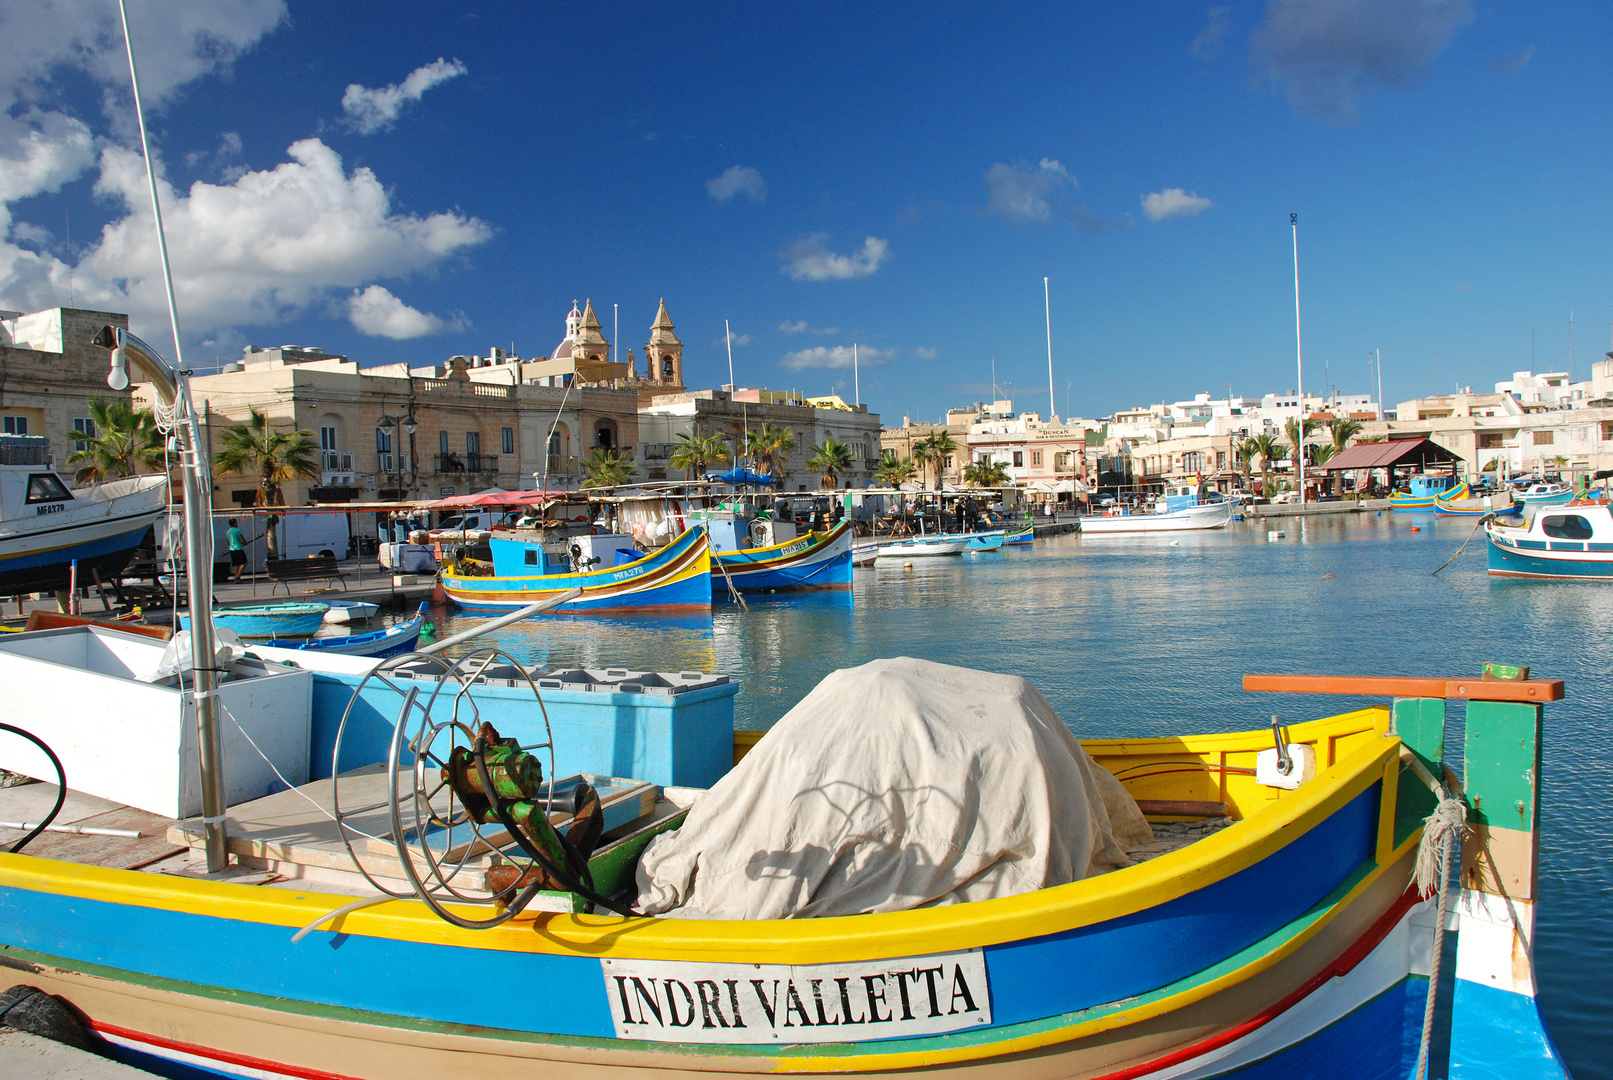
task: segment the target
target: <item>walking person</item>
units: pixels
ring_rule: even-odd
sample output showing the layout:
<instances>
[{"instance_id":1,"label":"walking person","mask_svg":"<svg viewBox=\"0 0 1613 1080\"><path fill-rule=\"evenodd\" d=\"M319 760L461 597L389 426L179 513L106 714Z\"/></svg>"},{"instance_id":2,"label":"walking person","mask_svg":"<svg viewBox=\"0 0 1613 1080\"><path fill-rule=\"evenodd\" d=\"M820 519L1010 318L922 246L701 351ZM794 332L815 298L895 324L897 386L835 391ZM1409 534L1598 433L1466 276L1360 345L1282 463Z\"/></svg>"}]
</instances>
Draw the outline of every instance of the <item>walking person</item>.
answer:
<instances>
[{"instance_id":1,"label":"walking person","mask_svg":"<svg viewBox=\"0 0 1613 1080\"><path fill-rule=\"evenodd\" d=\"M228 546L228 553L230 564L230 580L235 583L240 581L247 564L247 557L245 549L247 541L238 525L237 519L230 518L225 538Z\"/></svg>"}]
</instances>

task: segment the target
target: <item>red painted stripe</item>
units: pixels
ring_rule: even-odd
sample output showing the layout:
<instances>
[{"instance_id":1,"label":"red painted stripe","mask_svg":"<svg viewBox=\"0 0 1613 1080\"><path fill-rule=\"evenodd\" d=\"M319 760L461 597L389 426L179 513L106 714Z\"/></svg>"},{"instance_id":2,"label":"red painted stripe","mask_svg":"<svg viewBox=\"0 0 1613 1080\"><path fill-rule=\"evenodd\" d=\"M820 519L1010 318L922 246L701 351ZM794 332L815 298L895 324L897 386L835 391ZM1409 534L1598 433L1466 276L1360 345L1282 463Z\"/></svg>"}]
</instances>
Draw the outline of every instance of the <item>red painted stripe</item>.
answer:
<instances>
[{"instance_id":1,"label":"red painted stripe","mask_svg":"<svg viewBox=\"0 0 1613 1080\"><path fill-rule=\"evenodd\" d=\"M91 1020L91 1027L96 1031L150 1046L183 1053L209 1060L307 1080L359 1080L349 1075L299 1067L207 1047L167 1039L115 1025Z\"/></svg>"},{"instance_id":2,"label":"red painted stripe","mask_svg":"<svg viewBox=\"0 0 1613 1080\"><path fill-rule=\"evenodd\" d=\"M1135 1080L1158 1070L1177 1065L1224 1046L1266 1025L1308 997L1330 979L1346 975L1385 939L1409 909L1419 901L1415 886L1411 886L1371 928L1329 965L1288 996L1248 1021L1196 1043L1145 1063L1102 1075L1096 1080Z\"/></svg>"}]
</instances>

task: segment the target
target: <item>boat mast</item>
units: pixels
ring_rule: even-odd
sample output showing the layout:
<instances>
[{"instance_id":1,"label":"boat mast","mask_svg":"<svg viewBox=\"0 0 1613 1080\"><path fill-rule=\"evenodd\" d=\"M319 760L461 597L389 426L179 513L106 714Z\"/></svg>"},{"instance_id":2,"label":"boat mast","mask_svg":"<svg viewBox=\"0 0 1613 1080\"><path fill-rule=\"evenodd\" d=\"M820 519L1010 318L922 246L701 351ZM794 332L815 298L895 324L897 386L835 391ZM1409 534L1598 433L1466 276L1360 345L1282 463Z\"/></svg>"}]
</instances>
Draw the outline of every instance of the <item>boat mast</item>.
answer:
<instances>
[{"instance_id":1,"label":"boat mast","mask_svg":"<svg viewBox=\"0 0 1613 1080\"><path fill-rule=\"evenodd\" d=\"M1300 309L1299 276L1297 257L1297 213L1290 213L1293 241L1294 285L1295 294L1296 326L1297 406L1295 459L1298 473L1299 499L1301 510L1305 505L1305 498L1303 432L1303 375L1300 324Z\"/></svg>"},{"instance_id":2,"label":"boat mast","mask_svg":"<svg viewBox=\"0 0 1613 1080\"><path fill-rule=\"evenodd\" d=\"M853 348L854 360L854 404L860 404L860 373L858 363L857 343L854 342Z\"/></svg>"},{"instance_id":3,"label":"boat mast","mask_svg":"<svg viewBox=\"0 0 1613 1080\"><path fill-rule=\"evenodd\" d=\"M120 16L125 37L136 114L146 168L174 345L175 365L171 368L149 347L121 330L113 335L114 350L109 385L120 390L128 387L127 361L132 358L151 376L160 396L175 410L184 492L188 594L191 629L193 688L198 730L198 749L207 871L218 874L229 866L225 822L226 804L218 704L214 666L216 650L211 613L212 597L213 541L209 469L186 379L172 278L125 4L119 0Z\"/></svg>"},{"instance_id":4,"label":"boat mast","mask_svg":"<svg viewBox=\"0 0 1613 1080\"><path fill-rule=\"evenodd\" d=\"M1049 420L1050 424L1056 421L1056 403L1054 387L1051 343L1049 279L1044 275L1044 306L1046 325L1046 331L1050 400L1050 409Z\"/></svg>"}]
</instances>

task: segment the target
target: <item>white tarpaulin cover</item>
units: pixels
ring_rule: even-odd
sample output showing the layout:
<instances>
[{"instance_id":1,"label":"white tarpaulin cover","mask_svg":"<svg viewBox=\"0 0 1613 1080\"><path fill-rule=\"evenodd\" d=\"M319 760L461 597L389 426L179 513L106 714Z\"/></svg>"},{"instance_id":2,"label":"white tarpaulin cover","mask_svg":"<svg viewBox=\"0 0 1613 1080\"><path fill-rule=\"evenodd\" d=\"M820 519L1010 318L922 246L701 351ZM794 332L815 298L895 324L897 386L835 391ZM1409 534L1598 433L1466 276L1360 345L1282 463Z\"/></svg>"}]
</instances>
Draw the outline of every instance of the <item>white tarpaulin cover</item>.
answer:
<instances>
[{"instance_id":1,"label":"white tarpaulin cover","mask_svg":"<svg viewBox=\"0 0 1613 1080\"><path fill-rule=\"evenodd\" d=\"M683 827L654 839L641 858L637 879L640 906L645 912L725 919L833 916L964 902L1033 891L1130 864L1124 849L1152 841L1150 828L1120 782L1090 758L1041 693L1024 679L900 657L833 673L777 723L742 761L693 806Z\"/></svg>"}]
</instances>

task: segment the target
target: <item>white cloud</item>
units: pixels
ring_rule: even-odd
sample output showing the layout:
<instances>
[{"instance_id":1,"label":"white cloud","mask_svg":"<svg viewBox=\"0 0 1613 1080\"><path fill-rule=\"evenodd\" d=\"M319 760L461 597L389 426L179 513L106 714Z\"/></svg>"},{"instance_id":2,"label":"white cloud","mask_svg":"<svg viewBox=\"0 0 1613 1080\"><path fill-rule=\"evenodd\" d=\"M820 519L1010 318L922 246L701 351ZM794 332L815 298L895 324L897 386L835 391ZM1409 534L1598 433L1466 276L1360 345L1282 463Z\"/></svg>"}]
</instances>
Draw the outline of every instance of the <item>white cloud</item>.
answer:
<instances>
[{"instance_id":1,"label":"white cloud","mask_svg":"<svg viewBox=\"0 0 1613 1080\"><path fill-rule=\"evenodd\" d=\"M435 61L415 69L401 83L375 89L368 88L356 83L347 86L341 103L351 127L360 134L371 134L390 129L406 106L421 99L426 91L448 80L466 74L468 69L459 60L447 61L440 57Z\"/></svg>"},{"instance_id":2,"label":"white cloud","mask_svg":"<svg viewBox=\"0 0 1613 1080\"><path fill-rule=\"evenodd\" d=\"M996 163L986 173L988 192L988 210L1016 222L1027 223L1047 221L1059 206L1063 191L1076 191L1079 185L1060 162L1044 157L1037 167Z\"/></svg>"},{"instance_id":3,"label":"white cloud","mask_svg":"<svg viewBox=\"0 0 1613 1080\"><path fill-rule=\"evenodd\" d=\"M465 320L460 316L446 321L435 315L419 311L407 305L381 285L371 285L361 291L355 289L347 301L346 308L349 320L356 329L365 334L400 340L465 329Z\"/></svg>"},{"instance_id":4,"label":"white cloud","mask_svg":"<svg viewBox=\"0 0 1613 1080\"><path fill-rule=\"evenodd\" d=\"M782 368L793 371L808 369L853 369L854 357L852 346L820 346L787 353L780 361ZM862 367L880 366L896 356L896 349L882 349L858 345L856 349L856 364Z\"/></svg>"},{"instance_id":5,"label":"white cloud","mask_svg":"<svg viewBox=\"0 0 1613 1080\"><path fill-rule=\"evenodd\" d=\"M1359 98L1371 88L1397 88L1413 83L1474 17L1471 0L1269 0L1264 19L1250 37L1251 60L1274 85L1285 85L1292 106L1333 123L1353 123Z\"/></svg>"},{"instance_id":6,"label":"white cloud","mask_svg":"<svg viewBox=\"0 0 1613 1080\"><path fill-rule=\"evenodd\" d=\"M813 327L805 320L791 321L787 320L778 326L778 332L788 335L792 335L809 332L820 335L833 335L839 333L839 327Z\"/></svg>"},{"instance_id":7,"label":"white cloud","mask_svg":"<svg viewBox=\"0 0 1613 1080\"><path fill-rule=\"evenodd\" d=\"M927 347L917 347L914 351L915 355L922 359L935 359L938 354L936 349Z\"/></svg>"},{"instance_id":8,"label":"white cloud","mask_svg":"<svg viewBox=\"0 0 1613 1080\"><path fill-rule=\"evenodd\" d=\"M1156 222L1170 218L1196 216L1212 206L1212 201L1179 188L1169 188L1141 196L1142 209L1149 219Z\"/></svg>"},{"instance_id":9,"label":"white cloud","mask_svg":"<svg viewBox=\"0 0 1613 1080\"><path fill-rule=\"evenodd\" d=\"M782 266L781 271L796 280L821 281L860 278L872 275L889 256L889 241L872 236L866 237L862 249L847 255L835 254L826 245L827 233L813 233L791 242L781 252Z\"/></svg>"},{"instance_id":10,"label":"white cloud","mask_svg":"<svg viewBox=\"0 0 1613 1080\"><path fill-rule=\"evenodd\" d=\"M714 179L707 181L706 186L710 196L720 202L728 201L742 194L754 203L764 202L766 195L766 185L759 171L752 167L735 164Z\"/></svg>"},{"instance_id":11,"label":"white cloud","mask_svg":"<svg viewBox=\"0 0 1613 1080\"><path fill-rule=\"evenodd\" d=\"M751 341L751 337L747 334L733 333L731 330L727 335L727 340L731 341L732 345L741 346L748 345ZM723 345L725 342L725 338L718 338L712 343L718 345Z\"/></svg>"},{"instance_id":12,"label":"white cloud","mask_svg":"<svg viewBox=\"0 0 1613 1080\"><path fill-rule=\"evenodd\" d=\"M229 325L269 325L294 314L326 305L335 293L354 289L378 278L397 278L432 268L491 237L492 229L480 220L455 213L393 214L387 191L368 168L345 172L340 157L318 139L305 139L289 148L290 160L270 170L247 172L229 184L194 183L184 196L159 180L181 324L188 333L199 335ZM122 201L127 215L107 226L76 268L75 287L81 304L130 313L135 333L151 335L166 323L166 310L143 164L137 152L111 146L103 152L96 194ZM6 305L31 310L59 302L66 266L53 259L0 246L0 296Z\"/></svg>"},{"instance_id":13,"label":"white cloud","mask_svg":"<svg viewBox=\"0 0 1613 1080\"><path fill-rule=\"evenodd\" d=\"M1228 17L1230 7L1210 7L1205 25L1188 48L1191 54L1201 59L1210 59L1218 55L1221 43L1230 29L1230 21Z\"/></svg>"},{"instance_id":14,"label":"white cloud","mask_svg":"<svg viewBox=\"0 0 1613 1080\"><path fill-rule=\"evenodd\" d=\"M58 112L30 112L18 119L0 113L0 204L59 190L62 185L75 179L95 161L94 141L90 129L83 122Z\"/></svg>"}]
</instances>

